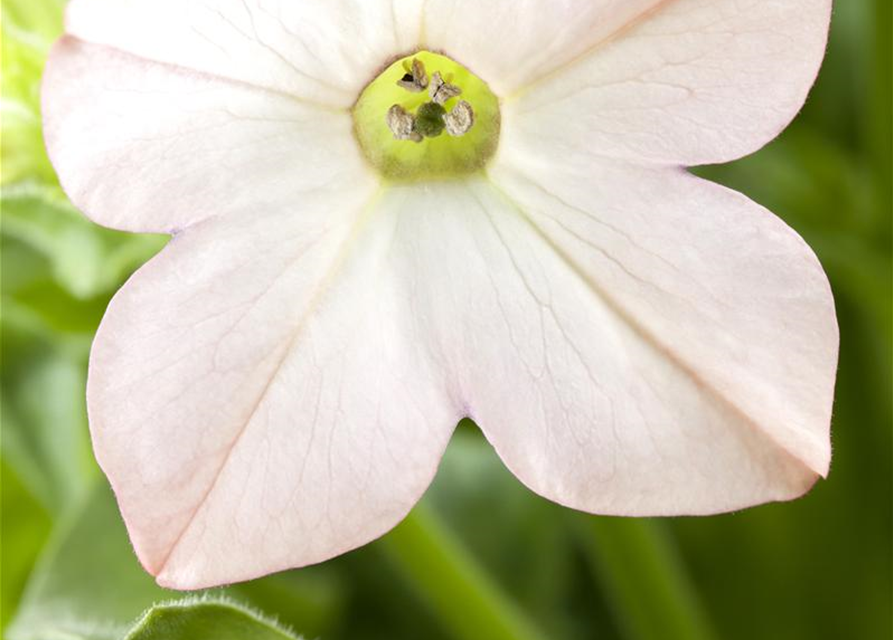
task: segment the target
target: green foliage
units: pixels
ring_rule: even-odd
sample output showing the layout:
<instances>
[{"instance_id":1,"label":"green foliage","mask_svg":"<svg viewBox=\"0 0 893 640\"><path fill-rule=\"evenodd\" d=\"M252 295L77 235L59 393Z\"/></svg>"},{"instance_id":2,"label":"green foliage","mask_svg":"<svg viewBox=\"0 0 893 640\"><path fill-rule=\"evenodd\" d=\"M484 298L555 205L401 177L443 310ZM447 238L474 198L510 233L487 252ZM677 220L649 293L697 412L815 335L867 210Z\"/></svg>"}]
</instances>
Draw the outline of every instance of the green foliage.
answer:
<instances>
[{"instance_id":1,"label":"green foliage","mask_svg":"<svg viewBox=\"0 0 893 640\"><path fill-rule=\"evenodd\" d=\"M5 398L2 408L4 456L48 512L59 514L66 505L77 501L94 475L89 455L89 444L86 434L86 411L84 395L86 373L81 361L28 344L31 357L26 360L15 360L4 372L2 388Z\"/></svg>"},{"instance_id":2,"label":"green foliage","mask_svg":"<svg viewBox=\"0 0 893 640\"><path fill-rule=\"evenodd\" d=\"M0 628L6 628L18 606L21 594L28 579L33 565L37 558L50 532L51 521L49 516L38 502L27 491L7 464L0 462L0 492L2 496L3 521L2 542L0 549L0 620ZM12 521L16 526L8 526Z\"/></svg>"},{"instance_id":3,"label":"green foliage","mask_svg":"<svg viewBox=\"0 0 893 640\"><path fill-rule=\"evenodd\" d=\"M13 624L7 631L8 640L121 640L133 626L132 638L169 637L158 634L160 629L174 628L182 624L184 629L194 629L218 605L233 609L232 615L254 617L232 603L263 604L279 603L285 613L279 619L299 623L304 630L315 633L329 622L339 605L331 581L317 579L312 588L305 581L289 575L273 576L247 584L207 593L202 600L172 600L180 594L160 588L141 567L130 545L113 496L105 483L99 480L79 503L75 503L60 520L29 580L28 587ZM257 636L241 636L247 638L281 637L264 635L259 631ZM135 627L134 622L144 610L148 612ZM224 638L219 633L207 638ZM227 605L219 600L225 595ZM168 603L154 608L154 603Z\"/></svg>"},{"instance_id":4,"label":"green foliage","mask_svg":"<svg viewBox=\"0 0 893 640\"><path fill-rule=\"evenodd\" d=\"M68 202L61 190L31 182L6 187L0 197L3 214L3 232L5 237L17 240L46 258L49 262L54 280L73 297L83 300L114 290L131 273L157 252L167 240L162 236L125 234L99 228L91 223Z\"/></svg>"},{"instance_id":5,"label":"green foliage","mask_svg":"<svg viewBox=\"0 0 893 640\"><path fill-rule=\"evenodd\" d=\"M40 114L39 79L50 46L61 30L63 0L4 0L2 7L0 37L3 71L0 83L3 134L2 143L0 185L31 178L53 182L53 171L44 153Z\"/></svg>"},{"instance_id":6,"label":"green foliage","mask_svg":"<svg viewBox=\"0 0 893 640\"><path fill-rule=\"evenodd\" d=\"M130 546L114 501L104 483L98 482L93 490L61 519L32 576L15 621L7 633L8 640L70 640L119 640L139 614L157 600L168 600L175 594L159 588L140 567Z\"/></svg>"},{"instance_id":7,"label":"green foliage","mask_svg":"<svg viewBox=\"0 0 893 640\"><path fill-rule=\"evenodd\" d=\"M702 605L681 562L672 539L662 522L645 519L575 517L578 533L587 556L601 582L610 605L625 637L644 640L661 637L709 640L715 637L708 625Z\"/></svg>"},{"instance_id":8,"label":"green foliage","mask_svg":"<svg viewBox=\"0 0 893 640\"><path fill-rule=\"evenodd\" d=\"M297 637L274 622L248 609L226 601L196 601L188 600L156 605L149 609L131 632L127 635L125 640L194 640L198 638L212 638L216 640L297 640Z\"/></svg>"},{"instance_id":9,"label":"green foliage","mask_svg":"<svg viewBox=\"0 0 893 640\"><path fill-rule=\"evenodd\" d=\"M416 583L426 597L426 602L441 618L443 624L455 638L470 640L483 637L493 640L545 640L524 615L476 565L464 549L440 523L435 514L421 505L386 537L386 547L409 580ZM426 589L432 576L438 576L437 589ZM457 616L455 602L462 602L462 614Z\"/></svg>"},{"instance_id":10,"label":"green foliage","mask_svg":"<svg viewBox=\"0 0 893 640\"><path fill-rule=\"evenodd\" d=\"M112 496L90 455L84 400L88 347L108 300L130 273L163 246L164 238L123 234L95 227L65 200L42 146L38 77L51 44L61 29L61 0L2 0L2 148L0 254L2 261L2 600L2 634L10 640L99 640L293 638L267 615L309 638L364 640L413 638L465 640L480 637L623 640L891 638L891 502L893 332L891 232L891 4L886 0L837 1L829 55L807 109L780 139L752 157L729 165L699 169L699 173L739 189L785 218L816 250L833 283L843 335L834 424L835 457L831 476L803 500L719 517L652 522L589 517L570 512L530 494L505 469L472 424L462 425L423 504L410 520L381 541L317 567L288 572L209 593L186 596L158 588L136 560Z\"/></svg>"}]
</instances>

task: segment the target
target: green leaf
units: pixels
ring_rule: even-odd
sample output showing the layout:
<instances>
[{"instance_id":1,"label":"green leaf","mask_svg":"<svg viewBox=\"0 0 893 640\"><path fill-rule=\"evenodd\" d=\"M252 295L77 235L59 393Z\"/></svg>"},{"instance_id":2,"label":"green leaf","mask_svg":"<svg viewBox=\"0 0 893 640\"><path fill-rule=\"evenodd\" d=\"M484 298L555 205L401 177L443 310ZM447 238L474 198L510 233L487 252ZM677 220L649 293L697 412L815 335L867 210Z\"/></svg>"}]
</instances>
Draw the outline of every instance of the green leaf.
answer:
<instances>
[{"instance_id":1,"label":"green leaf","mask_svg":"<svg viewBox=\"0 0 893 640\"><path fill-rule=\"evenodd\" d=\"M110 491L104 482L98 484L81 504L77 504L57 528L30 581L20 608L6 636L10 640L120 640L140 613L157 600L169 599L174 593L160 589L139 564L132 550Z\"/></svg>"},{"instance_id":2,"label":"green leaf","mask_svg":"<svg viewBox=\"0 0 893 640\"><path fill-rule=\"evenodd\" d=\"M88 220L69 203L60 189L31 182L4 187L0 193L4 236L23 243L45 256L50 262L55 281L71 295L79 299L85 299L115 290L131 272L159 251L167 240L166 236L142 234L127 234L101 228Z\"/></svg>"},{"instance_id":3,"label":"green leaf","mask_svg":"<svg viewBox=\"0 0 893 640\"><path fill-rule=\"evenodd\" d=\"M90 224L59 195L47 188L29 185L29 188L7 187L0 192L0 205L2 209L3 233L26 244L47 257L51 263L55 280L77 297L83 298L92 295L101 288L103 248L99 234L90 228Z\"/></svg>"},{"instance_id":4,"label":"green leaf","mask_svg":"<svg viewBox=\"0 0 893 640\"><path fill-rule=\"evenodd\" d=\"M125 640L298 640L296 636L276 623L248 609L225 600L186 600L157 605L150 608L127 636Z\"/></svg>"},{"instance_id":5,"label":"green leaf","mask_svg":"<svg viewBox=\"0 0 893 640\"><path fill-rule=\"evenodd\" d=\"M58 514L83 496L98 472L90 451L85 402L88 334L61 334L46 326L14 297L36 285L21 279L11 289L12 296L3 298L2 339L3 366L0 372L0 387L2 391L3 461L14 468L17 476L50 514ZM10 269L5 269L3 285L6 290ZM17 258L28 256L29 252L12 251ZM16 265L36 266L25 260ZM4 243L4 250L11 245Z\"/></svg>"},{"instance_id":6,"label":"green leaf","mask_svg":"<svg viewBox=\"0 0 893 640\"><path fill-rule=\"evenodd\" d=\"M33 46L47 48L52 41L62 33L63 10L67 0L4 0L2 7L2 14L4 33L21 40L32 43Z\"/></svg>"},{"instance_id":7,"label":"green leaf","mask_svg":"<svg viewBox=\"0 0 893 640\"><path fill-rule=\"evenodd\" d=\"M130 544L113 496L105 482L98 482L86 498L72 508L55 531L31 577L19 610L5 637L9 640L122 640L143 611L152 611L153 603L169 601L180 594L158 587L151 576L140 566ZM340 605L338 586L318 575L312 584L302 578L303 572L289 572L215 591L215 597L247 599L252 605L281 613L280 617L301 630L316 637L331 628ZM175 637L147 635L134 637ZM204 636L191 636L198 640Z\"/></svg>"},{"instance_id":8,"label":"green leaf","mask_svg":"<svg viewBox=\"0 0 893 640\"><path fill-rule=\"evenodd\" d=\"M2 232L2 225L0 225L0 265L2 265L2 294L5 300L16 295L21 291L51 278L48 260L30 247ZM6 309L0 309L3 317L7 316ZM0 211L0 221L2 221L2 211Z\"/></svg>"},{"instance_id":9,"label":"green leaf","mask_svg":"<svg viewBox=\"0 0 893 640\"><path fill-rule=\"evenodd\" d=\"M20 600L29 573L50 531L50 521L47 513L19 480L13 470L6 464L0 464L0 470L3 516L0 526L2 530L2 547L0 547L0 606L0 629L5 629Z\"/></svg>"},{"instance_id":10,"label":"green leaf","mask_svg":"<svg viewBox=\"0 0 893 640\"><path fill-rule=\"evenodd\" d=\"M332 628L344 615L344 588L346 580L339 580L328 564L275 574L264 578L230 586L225 591L228 596L246 604L275 614L280 623L290 626L306 636L314 638L330 635Z\"/></svg>"},{"instance_id":11,"label":"green leaf","mask_svg":"<svg viewBox=\"0 0 893 640\"><path fill-rule=\"evenodd\" d=\"M2 45L3 72L0 78L2 125L2 168L0 180L4 184L28 177L54 183L55 175L44 150L40 117L39 89L41 76L48 52L53 40L62 33L62 0L10 0L3 2L0 38Z\"/></svg>"},{"instance_id":12,"label":"green leaf","mask_svg":"<svg viewBox=\"0 0 893 640\"><path fill-rule=\"evenodd\" d=\"M31 359L21 359L3 368L2 383L3 459L11 465L28 488L50 512L57 513L83 496L96 472L90 453L85 404L86 367L80 362L73 361L54 351L36 352L31 349Z\"/></svg>"}]
</instances>

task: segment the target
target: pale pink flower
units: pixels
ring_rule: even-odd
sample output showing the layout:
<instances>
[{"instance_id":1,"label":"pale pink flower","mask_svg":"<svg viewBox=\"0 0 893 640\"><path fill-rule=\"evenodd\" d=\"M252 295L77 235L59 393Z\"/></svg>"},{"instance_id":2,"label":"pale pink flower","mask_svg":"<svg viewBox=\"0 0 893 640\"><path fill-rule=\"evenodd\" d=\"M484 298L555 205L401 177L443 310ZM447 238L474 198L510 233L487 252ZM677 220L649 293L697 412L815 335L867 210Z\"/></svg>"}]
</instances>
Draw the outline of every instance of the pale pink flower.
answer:
<instances>
[{"instance_id":1,"label":"pale pink flower","mask_svg":"<svg viewBox=\"0 0 893 640\"><path fill-rule=\"evenodd\" d=\"M830 466L829 426L838 344L834 307L826 277L809 247L778 218L740 194L689 175L682 167L733 160L757 150L781 132L802 106L825 51L831 0L71 0L66 35L52 52L43 89L48 151L68 194L96 223L128 231L172 233L171 244L131 279L112 301L93 346L87 395L96 456L111 481L139 558L160 584L176 588L205 587L325 560L381 536L406 515L428 486L458 419L472 416L516 477L542 496L578 509L601 514L709 514L802 495ZM367 160L354 135L351 107L387 64L420 49L442 52L480 77L502 101L498 149L482 171L450 179L385 181Z\"/></svg>"}]
</instances>

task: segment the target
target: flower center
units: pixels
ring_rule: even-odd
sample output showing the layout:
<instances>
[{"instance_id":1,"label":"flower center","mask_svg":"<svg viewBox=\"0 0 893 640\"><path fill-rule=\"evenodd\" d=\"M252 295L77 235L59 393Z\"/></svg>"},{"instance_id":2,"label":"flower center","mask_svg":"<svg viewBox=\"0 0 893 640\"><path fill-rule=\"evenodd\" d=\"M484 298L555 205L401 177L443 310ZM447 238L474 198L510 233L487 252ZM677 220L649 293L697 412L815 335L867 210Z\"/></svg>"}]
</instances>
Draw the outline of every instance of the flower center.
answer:
<instances>
[{"instance_id":1,"label":"flower center","mask_svg":"<svg viewBox=\"0 0 893 640\"><path fill-rule=\"evenodd\" d=\"M352 111L355 135L367 159L387 179L395 181L410 181L456 177L481 171L494 154L498 145L500 126L499 101L482 80L454 61L444 56L423 51L394 63L366 87Z\"/></svg>"}]
</instances>

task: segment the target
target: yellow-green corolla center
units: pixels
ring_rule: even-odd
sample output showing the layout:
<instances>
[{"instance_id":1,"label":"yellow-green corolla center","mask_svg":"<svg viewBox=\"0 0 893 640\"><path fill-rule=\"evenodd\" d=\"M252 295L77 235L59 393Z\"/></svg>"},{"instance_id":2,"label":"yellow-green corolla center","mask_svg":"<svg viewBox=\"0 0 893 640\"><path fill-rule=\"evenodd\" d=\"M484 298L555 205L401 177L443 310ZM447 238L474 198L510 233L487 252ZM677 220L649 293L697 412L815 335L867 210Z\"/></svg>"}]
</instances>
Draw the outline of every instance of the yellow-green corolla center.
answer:
<instances>
[{"instance_id":1,"label":"yellow-green corolla center","mask_svg":"<svg viewBox=\"0 0 893 640\"><path fill-rule=\"evenodd\" d=\"M441 55L422 51L394 63L366 87L353 109L355 135L368 161L387 179L395 181L411 181L454 178L481 171L496 151L499 139L500 123L499 101L485 82L451 59ZM420 61L427 72L426 83L434 83L433 74L439 73L443 81L462 92L440 104L434 100L430 87L410 89L414 61ZM473 125L457 135L456 127L441 126L442 119L469 107L473 110ZM387 115L396 106L402 115L412 123L412 139L398 139Z\"/></svg>"}]
</instances>

